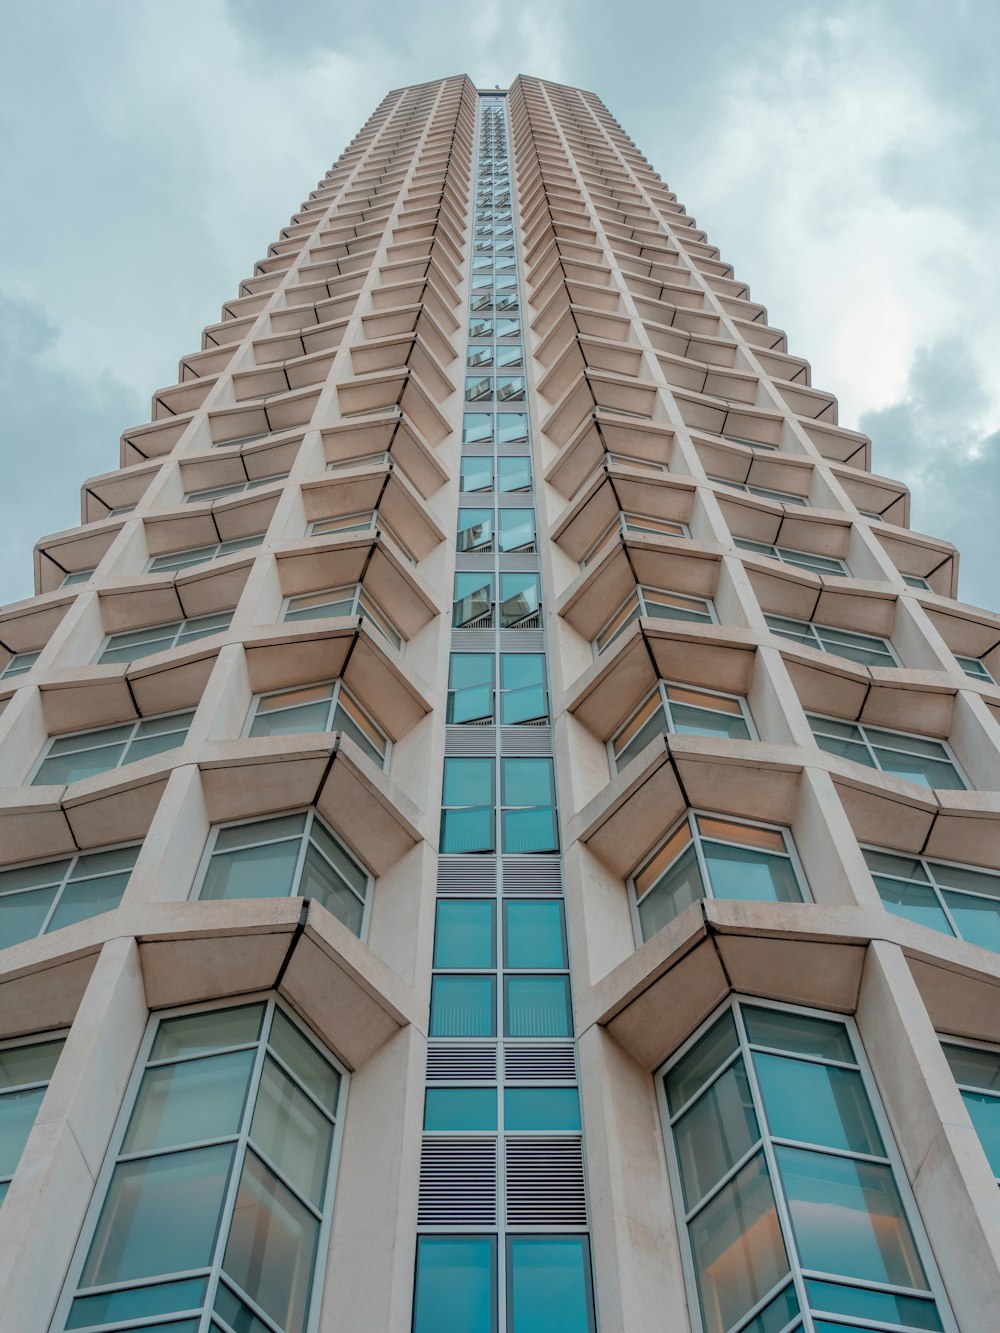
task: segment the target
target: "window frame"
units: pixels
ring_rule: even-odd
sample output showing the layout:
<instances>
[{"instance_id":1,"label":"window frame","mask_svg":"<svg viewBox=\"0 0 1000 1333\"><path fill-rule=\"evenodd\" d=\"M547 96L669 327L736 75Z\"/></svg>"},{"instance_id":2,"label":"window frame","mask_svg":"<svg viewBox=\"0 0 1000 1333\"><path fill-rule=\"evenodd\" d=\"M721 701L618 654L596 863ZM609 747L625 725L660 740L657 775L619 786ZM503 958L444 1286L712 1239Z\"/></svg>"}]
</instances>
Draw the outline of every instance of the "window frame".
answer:
<instances>
[{"instance_id":1,"label":"window frame","mask_svg":"<svg viewBox=\"0 0 1000 1333\"><path fill-rule=\"evenodd\" d=\"M31 869L36 866L44 866L65 860L69 863L59 882L53 899L43 917L41 928L21 943L31 939L39 939L50 933L48 927L64 896L67 886L72 882L85 882L81 880L72 881L73 871L80 859L91 855L134 848L137 854L128 873L130 878L143 845L142 841L124 841L76 851L64 857L50 856L2 866L2 872ZM36 891L40 886L30 886L25 888L0 892L0 899ZM91 920L110 911L117 910L120 902L115 907L80 918L81 922ZM122 899L128 888L128 880L122 890ZM85 877L91 879L101 877L94 875ZM113 874L122 872L107 872Z\"/></svg>"},{"instance_id":2,"label":"window frame","mask_svg":"<svg viewBox=\"0 0 1000 1333\"><path fill-rule=\"evenodd\" d=\"M878 761L877 746L868 738L867 727L874 724L866 724L857 720L806 711L806 717L818 748L825 753L832 753L821 746L812 726L813 720L834 722L855 727L860 734L860 740L873 760L872 769L889 777L895 777L903 781L914 781L886 771ZM886 734L934 742L940 745L963 785L957 788L936 788L916 782L912 784L929 791L940 790L958 790L973 791L978 790L971 783L947 741L935 736L925 736L920 733L910 733L879 725L875 729ZM916 758L922 757L902 748L883 746L881 748ZM839 758L846 757L833 755Z\"/></svg>"},{"instance_id":3,"label":"window frame","mask_svg":"<svg viewBox=\"0 0 1000 1333\"><path fill-rule=\"evenodd\" d=\"M211 1319L215 1292L219 1290L226 1248L230 1237L243 1166L250 1152L250 1125L260 1097L263 1066L268 1055L285 1071L285 1060L267 1048L277 1010L337 1072L340 1078L327 1173L321 1210L304 1200L300 1189L289 1184L285 1174L259 1150L259 1159L313 1216L321 1212L304 1333L318 1333L325 1273L324 1256L328 1256L349 1094L350 1070L274 991L258 990L237 996L151 1011L121 1100L112 1135L91 1192L91 1197L56 1309L52 1327L64 1328L76 1296L104 1291L113 1292L172 1280L177 1274L157 1274L154 1279L130 1279L80 1291L79 1283L93 1244L115 1170L121 1159L164 1156L182 1149L231 1142L235 1146L225 1185L210 1267L182 1271L206 1275L206 1290L197 1316L174 1311L173 1319ZM213 1013L260 1003L266 1006L256 1042L214 1048L212 1056L256 1046L237 1132L171 1148L150 1150L140 1154L123 1154L123 1145L146 1070L174 1062L166 1058L150 1065L150 1053L163 1021L190 1015ZM266 1327L281 1327L245 1293L240 1297ZM94 1329L113 1333L122 1320L106 1319L103 1323L81 1326L80 1333ZM155 1316L136 1316L146 1322Z\"/></svg>"},{"instance_id":4,"label":"window frame","mask_svg":"<svg viewBox=\"0 0 1000 1333\"><path fill-rule=\"evenodd\" d=\"M300 598L325 596L330 600L349 600L345 597L338 599L337 594L350 592L352 609L344 614L348 617L357 617L370 620L381 636L397 652L402 654L407 641L378 603L364 587L363 581L354 584L316 590L284 596L278 614L278 622L287 624L310 623L310 618L303 616L289 621L287 612L293 608L292 604ZM362 598L374 609L374 613L361 608ZM340 618L328 616L316 616L314 620L321 621ZM393 641L392 634L398 638L398 644Z\"/></svg>"},{"instance_id":5,"label":"window frame","mask_svg":"<svg viewBox=\"0 0 1000 1333\"><path fill-rule=\"evenodd\" d=\"M64 1046L70 1030L67 1026L54 1029L34 1032L30 1034L0 1040L0 1057L7 1051L24 1047L47 1045L59 1041ZM51 1074L45 1080L36 1080L0 1089L0 1105L6 1096L38 1089L47 1090L56 1072L63 1052L60 1048ZM0 1172L0 1209L9 1187L16 1175L23 1152L23 1147L10 1175ZM28 1132L29 1136L34 1126L34 1120Z\"/></svg>"},{"instance_id":6,"label":"window frame","mask_svg":"<svg viewBox=\"0 0 1000 1333\"><path fill-rule=\"evenodd\" d=\"M17 652L12 652L10 657L0 671L0 679L15 679L19 676L28 674L37 662L44 648L32 650L24 650ZM21 658L31 658L27 665L10 670Z\"/></svg>"},{"instance_id":7,"label":"window frame","mask_svg":"<svg viewBox=\"0 0 1000 1333\"><path fill-rule=\"evenodd\" d=\"M690 690L700 694L737 703L742 718L748 729L749 735L746 739L757 741L759 737L746 696L661 677L605 743L612 774L617 776L631 760L626 761L626 765L619 767L615 751L615 743L618 738L647 705L650 699L659 696L660 710L666 724L661 734L679 734L674 727L669 692L671 688ZM728 738L710 737L717 740Z\"/></svg>"},{"instance_id":8,"label":"window frame","mask_svg":"<svg viewBox=\"0 0 1000 1333\"><path fill-rule=\"evenodd\" d=\"M382 740L384 745L381 767L384 772L388 769L393 743L390 737L344 683L340 676L324 680L307 682L253 694L241 734L243 738L251 738L251 731L262 700L300 690L330 686L331 692L327 710L327 723L332 724L342 694L346 696L353 708L357 709ZM331 724L322 729L323 733L335 731ZM319 734L306 732L294 732L286 734Z\"/></svg>"},{"instance_id":9,"label":"window frame","mask_svg":"<svg viewBox=\"0 0 1000 1333\"><path fill-rule=\"evenodd\" d=\"M873 884L876 875L903 884L918 885L932 890L936 904L952 933L949 937L978 948L984 948L991 953L995 951L968 938L957 928L953 915L944 896L946 892L959 894L977 901L984 900L996 902L998 919L1000 919L1000 871L939 857L930 858L920 853L912 853L863 842L859 844L863 857L866 851L920 862L927 881L919 881L872 868L865 859ZM951 866L958 870L990 876L997 880L998 891L995 897L941 883L935 874L934 866ZM894 911L886 904L876 884L875 889L884 911L903 920L919 925L909 917ZM930 925L923 928L934 930ZM940 935L946 932L936 931Z\"/></svg>"},{"instance_id":10,"label":"window frame","mask_svg":"<svg viewBox=\"0 0 1000 1333\"><path fill-rule=\"evenodd\" d=\"M592 645L595 658L600 657L634 620L630 619L610 637L601 642L602 638L634 598L638 608L638 620L649 615L645 608L648 593L658 593L670 597L676 597L703 604L708 613L709 618L707 622L687 622L684 617L650 616L649 619L676 620L680 623L701 623L720 624L714 603L714 599L663 588L656 588L651 585L636 584L632 592L628 594L593 639Z\"/></svg>"},{"instance_id":11,"label":"window frame","mask_svg":"<svg viewBox=\"0 0 1000 1333\"><path fill-rule=\"evenodd\" d=\"M139 626L134 629L118 631L105 636L93 661L93 665L115 665L138 660L158 653L172 651L179 646L186 648L191 644L224 632L230 628L235 608L229 608L224 611L209 612L200 615L167 622L158 622L145 626ZM136 634L148 629L149 633L164 629L173 626L172 643L139 656L108 663L102 661L103 656L111 647L115 638ZM229 618L225 625L214 628L205 633L188 640L182 646L179 641L187 631L187 627L201 620L218 617L227 614Z\"/></svg>"},{"instance_id":12,"label":"window frame","mask_svg":"<svg viewBox=\"0 0 1000 1333\"><path fill-rule=\"evenodd\" d=\"M982 1097L988 1097L995 1100L1000 1106L1000 1086L994 1089L960 1082L949 1062L949 1070L961 1097L967 1113L972 1121L972 1127L987 1159L987 1167L993 1179L1000 1185L1000 1171L993 1173L986 1151L967 1106L964 1095L966 1091ZM1000 1072L1000 1047L993 1043L937 1033L942 1049L949 1047L960 1049L966 1049L987 1054L997 1061L998 1072ZM949 1058L945 1049L945 1059Z\"/></svg>"},{"instance_id":13,"label":"window frame","mask_svg":"<svg viewBox=\"0 0 1000 1333\"><path fill-rule=\"evenodd\" d=\"M786 643L798 643L791 636L773 628L768 617L792 622L807 629L813 642L809 645L801 644L799 646L812 646L825 653L849 661L858 660L832 650L824 641L822 631L829 630L852 634L880 643L888 650L888 654L892 660L888 665L898 667L902 665L893 647L891 638L870 634L864 631L850 630L838 626L818 625L811 620L803 620L798 617L784 615L776 612L765 612L765 618L769 632Z\"/></svg>"},{"instance_id":14,"label":"window frame","mask_svg":"<svg viewBox=\"0 0 1000 1333\"><path fill-rule=\"evenodd\" d=\"M896 1141L853 1016L741 993L733 993L714 1009L654 1072L653 1077L666 1155L672 1207L676 1223L690 1319L694 1333L707 1333L702 1314L697 1271L688 1235L688 1224L756 1155L764 1158L773 1194L775 1211L790 1271L727 1329L727 1333L748 1333L748 1326L782 1292L793 1287L801 1309L781 1328L805 1333L807 1318L813 1317L805 1289L805 1281L830 1281L839 1285L909 1293L933 1299L945 1333L959 1333ZM888 1165L928 1285L926 1291L805 1269L798 1257L795 1233L780 1171L775 1156L775 1144L798 1146L801 1142L771 1133L765 1112L766 1106L752 1058L754 1047L789 1054L777 1048L750 1042L741 1009L743 1005L837 1023L845 1027L855 1060L853 1067L831 1059L813 1058L812 1062L857 1070L885 1153L881 1158L817 1145L812 1151L853 1161L872 1161ZM689 1210L685 1208L679 1159L673 1127L724 1070L743 1058L759 1135L755 1142ZM667 1100L665 1078L727 1012L732 1015L738 1038L737 1048L719 1064L672 1114ZM919 1328L886 1324L886 1333L920 1333ZM854 1326L847 1322L844 1333ZM806 1279L805 1272L817 1275Z\"/></svg>"},{"instance_id":15,"label":"window frame","mask_svg":"<svg viewBox=\"0 0 1000 1333\"><path fill-rule=\"evenodd\" d=\"M137 717L130 723L126 721L74 732L59 733L48 737L26 780L26 785L35 785L37 775L48 758L55 743L76 736L96 736L131 724L131 733L124 743L122 755L116 763L87 776L98 776L102 773L111 772L140 760L130 760L128 756L143 723L173 717L189 717L189 722L177 744L157 753L168 753L184 744L197 711L197 707ZM106 747L101 745L83 747L73 753L82 753L104 748L118 742L112 742ZM163 734L178 734L176 731ZM69 785L65 784L47 784L52 785ZM81 778L73 781L86 780Z\"/></svg>"},{"instance_id":16,"label":"window frame","mask_svg":"<svg viewBox=\"0 0 1000 1333\"><path fill-rule=\"evenodd\" d=\"M220 540L216 543L182 548L166 552L150 557L145 572L150 573L175 573L213 561L219 557L257 548L263 543L267 532L260 532L243 537ZM182 564L158 564L157 562L175 558L184 560ZM189 560L182 558L196 553L196 558Z\"/></svg>"},{"instance_id":17,"label":"window frame","mask_svg":"<svg viewBox=\"0 0 1000 1333\"><path fill-rule=\"evenodd\" d=\"M750 554L760 555L792 568L801 569L818 577L854 577L845 559L841 557L823 555L800 548L781 546L776 543L760 542L753 538L733 538L736 548ZM811 564L795 559L789 559L788 556L803 556L811 560L827 560L838 563L841 567L839 570L814 568ZM760 550L761 546L767 550Z\"/></svg>"}]
</instances>

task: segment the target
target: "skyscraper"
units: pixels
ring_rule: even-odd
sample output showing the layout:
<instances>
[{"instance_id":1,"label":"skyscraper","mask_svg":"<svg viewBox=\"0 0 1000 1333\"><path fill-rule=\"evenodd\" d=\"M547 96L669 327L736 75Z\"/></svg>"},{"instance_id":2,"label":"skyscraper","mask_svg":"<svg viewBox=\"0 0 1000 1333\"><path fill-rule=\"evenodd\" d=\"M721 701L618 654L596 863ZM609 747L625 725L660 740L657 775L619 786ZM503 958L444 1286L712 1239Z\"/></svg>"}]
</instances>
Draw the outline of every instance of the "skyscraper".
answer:
<instances>
[{"instance_id":1,"label":"skyscraper","mask_svg":"<svg viewBox=\"0 0 1000 1333\"><path fill-rule=\"evenodd\" d=\"M870 440L837 424L837 405L594 94L522 76L506 91L477 91L464 75L390 92L153 402L151 420L122 434L120 467L83 484L81 525L38 542L35 597L0 610L0 1327L142 1333L903 1333L994 1329L1000 1269L1000 618L959 602L954 548L910 529L906 487L871 470Z\"/></svg>"}]
</instances>

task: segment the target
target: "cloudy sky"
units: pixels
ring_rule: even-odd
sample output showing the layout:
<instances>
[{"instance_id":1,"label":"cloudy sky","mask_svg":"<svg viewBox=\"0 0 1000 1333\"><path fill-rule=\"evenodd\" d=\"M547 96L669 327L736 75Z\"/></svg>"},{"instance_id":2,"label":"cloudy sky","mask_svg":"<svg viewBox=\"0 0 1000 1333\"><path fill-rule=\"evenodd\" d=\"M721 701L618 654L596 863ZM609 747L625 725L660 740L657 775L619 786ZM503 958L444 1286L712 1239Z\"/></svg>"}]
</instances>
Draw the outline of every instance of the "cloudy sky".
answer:
<instances>
[{"instance_id":1,"label":"cloudy sky","mask_svg":"<svg viewBox=\"0 0 1000 1333\"><path fill-rule=\"evenodd\" d=\"M79 481L116 466L119 432L148 418L151 391L176 380L177 365L296 207L389 88L462 71L489 87L526 72L597 91L789 337L791 350L811 360L815 382L839 395L842 421L873 435L877 471L906 480L914 491L912 525L962 545L961 597L992 608L1000 606L1000 290L997 256L1000 216L999 81L1000 5L996 0L682 0L480 0L476 3L339 0L0 0L6 55L0 93L0 147L5 203L0 213L0 420L4 465L0 502L0 603L31 594L31 547L38 536L79 522Z\"/></svg>"}]
</instances>

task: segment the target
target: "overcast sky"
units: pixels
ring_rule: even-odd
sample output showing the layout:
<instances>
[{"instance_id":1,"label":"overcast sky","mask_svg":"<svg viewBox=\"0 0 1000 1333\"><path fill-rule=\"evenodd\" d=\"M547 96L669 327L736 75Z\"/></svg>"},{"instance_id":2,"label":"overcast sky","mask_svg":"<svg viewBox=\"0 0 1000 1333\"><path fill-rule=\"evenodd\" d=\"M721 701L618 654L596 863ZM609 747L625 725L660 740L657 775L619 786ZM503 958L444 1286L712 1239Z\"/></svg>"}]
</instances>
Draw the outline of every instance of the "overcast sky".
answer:
<instances>
[{"instance_id":1,"label":"overcast sky","mask_svg":"<svg viewBox=\"0 0 1000 1333\"><path fill-rule=\"evenodd\" d=\"M839 395L842 422L872 434L875 469L912 486L912 526L961 544L961 598L997 608L1000 553L1000 283L998 279L1000 3L995 0L636 0L631 3L506 0L353 3L307 0L0 0L6 55L0 93L3 205L0 215L0 386L3 459L0 603L31 595L31 548L39 536L79 522L79 482L116 466L121 429L148 419L151 392L176 380L178 358L200 346L200 332L389 88L464 71L482 85L507 84L519 71L595 90L789 337L790 350L811 360L814 383Z\"/></svg>"}]
</instances>

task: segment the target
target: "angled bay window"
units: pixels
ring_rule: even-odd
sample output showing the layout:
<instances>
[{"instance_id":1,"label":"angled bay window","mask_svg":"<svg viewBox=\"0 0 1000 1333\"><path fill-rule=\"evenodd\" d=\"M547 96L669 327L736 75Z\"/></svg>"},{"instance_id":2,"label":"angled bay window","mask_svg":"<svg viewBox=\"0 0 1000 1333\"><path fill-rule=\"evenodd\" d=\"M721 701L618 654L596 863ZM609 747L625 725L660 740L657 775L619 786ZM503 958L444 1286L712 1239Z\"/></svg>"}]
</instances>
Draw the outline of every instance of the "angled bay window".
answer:
<instances>
[{"instance_id":1,"label":"angled bay window","mask_svg":"<svg viewBox=\"0 0 1000 1333\"><path fill-rule=\"evenodd\" d=\"M347 1073L271 999L254 1003L152 1019L107 1163L110 1173L90 1215L58 1316L58 1327L73 1330L160 1328L181 1333L201 1327L261 1333L307 1333L321 1284L323 1245L329 1230Z\"/></svg>"},{"instance_id":2,"label":"angled bay window","mask_svg":"<svg viewBox=\"0 0 1000 1333\"><path fill-rule=\"evenodd\" d=\"M15 653L10 657L0 672L0 679L8 679L28 672L37 661L41 653L41 649L37 650Z\"/></svg>"},{"instance_id":3,"label":"angled bay window","mask_svg":"<svg viewBox=\"0 0 1000 1333\"><path fill-rule=\"evenodd\" d=\"M296 897L316 900L358 937L364 933L370 896L370 878L312 810L217 827L212 830L195 896L202 900Z\"/></svg>"},{"instance_id":4,"label":"angled bay window","mask_svg":"<svg viewBox=\"0 0 1000 1333\"><path fill-rule=\"evenodd\" d=\"M942 742L928 737L909 734L818 715L806 714L819 749L933 789L965 790L967 785L949 748Z\"/></svg>"},{"instance_id":5,"label":"angled bay window","mask_svg":"<svg viewBox=\"0 0 1000 1333\"><path fill-rule=\"evenodd\" d=\"M943 1299L888 1128L850 1024L811 1012L733 1001L688 1043L657 1079L679 1224L687 1244L693 1288L691 1306L704 1333L773 1333L810 1328L822 1333L875 1330L943 1330Z\"/></svg>"},{"instance_id":6,"label":"angled bay window","mask_svg":"<svg viewBox=\"0 0 1000 1333\"><path fill-rule=\"evenodd\" d=\"M94 573L96 566L67 573L62 580L59 586L64 587L80 584L89 581Z\"/></svg>"},{"instance_id":7,"label":"angled bay window","mask_svg":"<svg viewBox=\"0 0 1000 1333\"><path fill-rule=\"evenodd\" d=\"M349 533L382 532L389 536L409 563L416 563L416 557L380 512L376 509L318 519L309 524L307 532L308 536L329 535L336 535Z\"/></svg>"},{"instance_id":8,"label":"angled bay window","mask_svg":"<svg viewBox=\"0 0 1000 1333\"><path fill-rule=\"evenodd\" d=\"M622 512L609 524L590 545L580 558L579 562L581 566L586 566L600 553L610 538L617 534L647 534L676 537L689 537L690 533L686 524L674 520L628 512Z\"/></svg>"},{"instance_id":9,"label":"angled bay window","mask_svg":"<svg viewBox=\"0 0 1000 1333\"><path fill-rule=\"evenodd\" d=\"M978 1135L995 1179L1000 1185L1000 1053L994 1048L966 1043L942 1041L943 1050L967 1110Z\"/></svg>"},{"instance_id":10,"label":"angled bay window","mask_svg":"<svg viewBox=\"0 0 1000 1333\"><path fill-rule=\"evenodd\" d=\"M247 479L243 481L219 485L189 492L185 496L185 503L202 503L259 488L285 479L290 474L286 472L271 475L264 477Z\"/></svg>"},{"instance_id":11,"label":"angled bay window","mask_svg":"<svg viewBox=\"0 0 1000 1333\"><path fill-rule=\"evenodd\" d=\"M290 596L286 601L281 616L285 622L357 616L367 620L398 650L402 650L403 638L375 600L364 590L361 584Z\"/></svg>"},{"instance_id":12,"label":"angled bay window","mask_svg":"<svg viewBox=\"0 0 1000 1333\"><path fill-rule=\"evenodd\" d=\"M63 1035L41 1038L37 1036L0 1043L0 1205L3 1202L65 1041Z\"/></svg>"},{"instance_id":13,"label":"angled bay window","mask_svg":"<svg viewBox=\"0 0 1000 1333\"><path fill-rule=\"evenodd\" d=\"M1000 953L1000 874L982 869L864 847L863 853L884 906L888 911L917 923Z\"/></svg>"},{"instance_id":14,"label":"angled bay window","mask_svg":"<svg viewBox=\"0 0 1000 1333\"><path fill-rule=\"evenodd\" d=\"M767 902L802 902L805 897L791 839L786 829L692 813L683 818L652 857L633 875L632 886L638 937L645 942L692 903L706 897Z\"/></svg>"},{"instance_id":15,"label":"angled bay window","mask_svg":"<svg viewBox=\"0 0 1000 1333\"><path fill-rule=\"evenodd\" d=\"M7 947L116 908L120 902L139 851L138 844L89 852L44 862L0 870L0 948Z\"/></svg>"},{"instance_id":16,"label":"angled bay window","mask_svg":"<svg viewBox=\"0 0 1000 1333\"><path fill-rule=\"evenodd\" d=\"M850 571L846 563L841 559L792 548L745 539L737 538L734 544L740 549L764 555L783 563L805 569L817 574L831 576L850 576Z\"/></svg>"},{"instance_id":17,"label":"angled bay window","mask_svg":"<svg viewBox=\"0 0 1000 1333\"><path fill-rule=\"evenodd\" d=\"M252 705L246 734L251 737L323 732L342 732L348 736L380 767L385 768L389 750L389 739L352 696L340 680L272 692L256 696Z\"/></svg>"},{"instance_id":18,"label":"angled bay window","mask_svg":"<svg viewBox=\"0 0 1000 1333\"><path fill-rule=\"evenodd\" d=\"M993 684L996 682L982 661L978 658L955 654L956 660L964 673L971 678Z\"/></svg>"},{"instance_id":19,"label":"angled bay window","mask_svg":"<svg viewBox=\"0 0 1000 1333\"><path fill-rule=\"evenodd\" d=\"M175 571L218 558L240 550L252 548L260 545L264 538L263 532L252 535L218 542L213 544L187 548L159 555L152 558L146 567L149 572L164 571Z\"/></svg>"},{"instance_id":20,"label":"angled bay window","mask_svg":"<svg viewBox=\"0 0 1000 1333\"><path fill-rule=\"evenodd\" d=\"M743 697L670 682L661 681L611 740L610 746L615 768L619 771L658 736L668 732L731 739L753 739L756 735L747 703Z\"/></svg>"},{"instance_id":21,"label":"angled bay window","mask_svg":"<svg viewBox=\"0 0 1000 1333\"><path fill-rule=\"evenodd\" d=\"M184 743L194 712L188 711L140 719L129 723L62 735L51 739L45 748L31 778L31 785L64 784L123 766L177 747Z\"/></svg>"},{"instance_id":22,"label":"angled bay window","mask_svg":"<svg viewBox=\"0 0 1000 1333\"><path fill-rule=\"evenodd\" d=\"M730 488L785 504L793 504L799 506L806 506L809 502L800 495L776 489L755 485L709 474L709 480L716 482Z\"/></svg>"},{"instance_id":23,"label":"angled bay window","mask_svg":"<svg viewBox=\"0 0 1000 1333\"><path fill-rule=\"evenodd\" d=\"M595 652L602 652L623 633L632 622L644 616L706 624L717 622L713 603L704 598L648 587L639 586L628 597L600 632L594 642Z\"/></svg>"},{"instance_id":24,"label":"angled bay window","mask_svg":"<svg viewBox=\"0 0 1000 1333\"><path fill-rule=\"evenodd\" d=\"M196 640L224 630L229 626L233 612L228 610L109 635L96 659L97 664L131 661L176 647L184 646Z\"/></svg>"},{"instance_id":25,"label":"angled bay window","mask_svg":"<svg viewBox=\"0 0 1000 1333\"><path fill-rule=\"evenodd\" d=\"M834 655L868 665L894 667L900 664L888 640L882 637L836 627L819 625L812 622L766 613L765 619L771 631L778 636L809 646Z\"/></svg>"}]
</instances>

